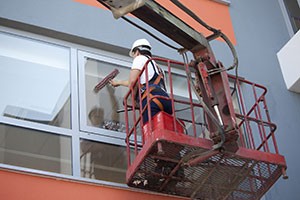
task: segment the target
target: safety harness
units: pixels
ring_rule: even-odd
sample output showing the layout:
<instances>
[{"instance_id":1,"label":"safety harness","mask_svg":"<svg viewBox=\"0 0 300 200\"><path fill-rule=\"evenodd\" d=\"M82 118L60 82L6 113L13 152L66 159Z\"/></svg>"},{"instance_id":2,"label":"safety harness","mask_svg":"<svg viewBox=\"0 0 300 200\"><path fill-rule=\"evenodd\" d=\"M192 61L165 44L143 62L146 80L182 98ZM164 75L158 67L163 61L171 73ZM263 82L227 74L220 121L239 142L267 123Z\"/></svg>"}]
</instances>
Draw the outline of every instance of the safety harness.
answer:
<instances>
[{"instance_id":1,"label":"safety harness","mask_svg":"<svg viewBox=\"0 0 300 200\"><path fill-rule=\"evenodd\" d=\"M164 106L163 105L159 100L159 99L155 97L153 99L153 94L150 93L153 91L159 88L164 90L165 92L166 90L164 79L164 75L162 71L159 66L156 65L156 68L154 65L151 59L150 62L152 66L154 71L154 75L153 76L149 82L149 96L152 100L162 111L164 110ZM143 92L146 90L146 82L145 84L141 84L142 92L142 101L147 97L147 93ZM149 60L151 58L147 56L146 56ZM157 68L158 72L156 70Z\"/></svg>"}]
</instances>

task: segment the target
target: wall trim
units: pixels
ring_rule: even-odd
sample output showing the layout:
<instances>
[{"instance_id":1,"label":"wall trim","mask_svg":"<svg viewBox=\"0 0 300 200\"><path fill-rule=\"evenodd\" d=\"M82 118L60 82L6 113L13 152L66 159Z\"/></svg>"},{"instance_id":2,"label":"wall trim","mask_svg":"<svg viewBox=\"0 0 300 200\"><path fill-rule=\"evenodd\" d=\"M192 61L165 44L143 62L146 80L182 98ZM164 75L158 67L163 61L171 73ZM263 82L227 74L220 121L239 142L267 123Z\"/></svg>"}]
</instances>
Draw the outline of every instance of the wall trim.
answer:
<instances>
[{"instance_id":1,"label":"wall trim","mask_svg":"<svg viewBox=\"0 0 300 200\"><path fill-rule=\"evenodd\" d=\"M229 6L231 3L231 1L229 0L212 0L219 3L224 4Z\"/></svg>"}]
</instances>

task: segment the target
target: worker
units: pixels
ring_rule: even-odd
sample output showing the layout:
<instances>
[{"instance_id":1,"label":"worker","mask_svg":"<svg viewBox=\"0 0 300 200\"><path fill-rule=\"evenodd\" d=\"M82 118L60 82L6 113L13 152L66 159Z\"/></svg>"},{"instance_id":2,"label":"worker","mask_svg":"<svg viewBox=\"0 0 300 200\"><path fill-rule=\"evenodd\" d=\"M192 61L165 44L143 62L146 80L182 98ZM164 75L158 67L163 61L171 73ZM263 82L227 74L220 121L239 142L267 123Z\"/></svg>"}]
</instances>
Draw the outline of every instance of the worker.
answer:
<instances>
[{"instance_id":1,"label":"worker","mask_svg":"<svg viewBox=\"0 0 300 200\"><path fill-rule=\"evenodd\" d=\"M137 39L133 44L129 53L133 60L130 73L128 80L110 80L111 85L115 87L122 86L130 87L134 82L137 78L140 72L143 68L146 63L152 56L150 43L145 39ZM159 67L153 59L147 64L148 72L148 77L147 79L145 69L140 78L140 83L142 86L141 97L142 95L142 107L144 108L147 103L147 96L145 92L146 86L146 79L149 83L149 87L150 95L157 95L161 96L168 97L166 91L163 72ZM171 104L171 100L157 97L150 102L151 114L151 118L156 114L161 111L171 114L173 113ZM147 109L142 113L143 119L144 124L148 122L148 110Z\"/></svg>"}]
</instances>

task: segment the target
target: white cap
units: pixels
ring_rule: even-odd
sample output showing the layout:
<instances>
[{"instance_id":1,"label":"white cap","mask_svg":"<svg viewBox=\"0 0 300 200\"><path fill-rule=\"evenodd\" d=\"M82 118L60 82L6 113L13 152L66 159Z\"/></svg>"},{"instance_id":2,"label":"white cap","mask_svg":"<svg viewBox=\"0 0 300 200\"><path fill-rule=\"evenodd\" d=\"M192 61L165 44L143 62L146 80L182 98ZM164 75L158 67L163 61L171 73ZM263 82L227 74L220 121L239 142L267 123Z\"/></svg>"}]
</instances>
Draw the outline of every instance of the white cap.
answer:
<instances>
[{"instance_id":1,"label":"white cap","mask_svg":"<svg viewBox=\"0 0 300 200\"><path fill-rule=\"evenodd\" d=\"M129 56L132 57L133 57L134 54L133 51L135 48L139 47L139 49L145 50L149 50L149 51L151 50L151 46L149 42L147 41L149 40L143 39L139 39L137 40L133 43L133 44L129 53Z\"/></svg>"}]
</instances>

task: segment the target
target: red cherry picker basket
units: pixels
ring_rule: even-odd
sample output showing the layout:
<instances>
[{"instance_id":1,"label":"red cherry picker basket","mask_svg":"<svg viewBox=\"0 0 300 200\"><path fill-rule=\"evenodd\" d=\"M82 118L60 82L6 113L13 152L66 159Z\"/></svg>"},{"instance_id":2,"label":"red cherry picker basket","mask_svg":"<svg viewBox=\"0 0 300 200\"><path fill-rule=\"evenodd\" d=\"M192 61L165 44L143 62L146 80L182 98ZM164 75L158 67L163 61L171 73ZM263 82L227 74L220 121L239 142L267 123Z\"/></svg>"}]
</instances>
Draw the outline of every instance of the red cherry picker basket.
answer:
<instances>
[{"instance_id":1,"label":"red cherry picker basket","mask_svg":"<svg viewBox=\"0 0 300 200\"><path fill-rule=\"evenodd\" d=\"M125 113L127 137L126 137L128 160L128 167L126 181L129 186L169 194L196 199L228 199L232 200L239 199L251 200L260 199L281 176L285 177L286 164L285 159L279 152L276 142L275 135L276 125L271 120L265 97L267 91L265 87L237 77L232 76L221 70L218 75L223 78L205 79L205 68L210 63L199 63L198 67L203 85L199 88L195 87L197 80L197 74L191 70L189 65L174 61L158 58L153 58L156 62L166 67L166 73L169 97L172 102L173 115L161 112L150 118L150 98L147 99L149 121L144 125L141 119L143 109L140 102L134 103L135 95L141 95L139 82L140 76L124 99ZM213 108L215 104L209 104L202 103L209 95L200 92L207 89L204 80L213 81L215 96L221 97L218 101L219 111ZM187 74L179 79L172 70L180 68L186 70ZM215 125L216 117L223 121L222 125ZM181 90L186 96L182 97L177 90ZM146 84L146 93L149 93L149 84ZM144 73L148 72L146 67Z\"/></svg>"}]
</instances>

